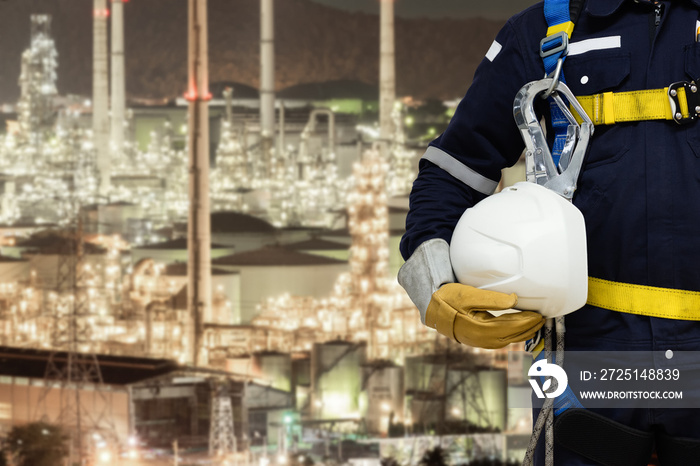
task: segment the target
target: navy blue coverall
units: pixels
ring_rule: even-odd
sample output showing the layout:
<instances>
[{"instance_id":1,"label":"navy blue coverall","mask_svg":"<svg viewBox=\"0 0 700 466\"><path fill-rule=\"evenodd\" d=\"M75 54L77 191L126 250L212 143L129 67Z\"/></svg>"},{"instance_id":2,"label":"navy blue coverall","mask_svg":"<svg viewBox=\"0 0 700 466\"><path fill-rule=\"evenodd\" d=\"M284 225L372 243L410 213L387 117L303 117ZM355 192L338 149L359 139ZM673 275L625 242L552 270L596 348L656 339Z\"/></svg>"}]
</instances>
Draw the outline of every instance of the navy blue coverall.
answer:
<instances>
[{"instance_id":1,"label":"navy blue coverall","mask_svg":"<svg viewBox=\"0 0 700 466\"><path fill-rule=\"evenodd\" d=\"M586 218L589 276L620 282L700 292L700 122L681 126L671 121L644 121L596 127L573 201ZM463 211L493 192L505 167L514 165L525 148L513 118L513 98L524 84L544 77L543 63L537 51L547 29L541 2L510 19L499 33L445 132L430 144L413 187L401 252L406 260L422 242L434 238L451 239L452 232ZM575 95L663 88L676 81L700 81L700 46L696 34L700 19L700 0L588 0L573 32L569 54L564 65L565 80ZM566 350L643 351L647 350L700 351L700 322L648 317L587 306L566 317ZM671 436L700 438L700 418L689 410L621 409L606 413L617 421L642 430L661 429ZM568 451L554 454L558 464L595 464Z\"/></svg>"}]
</instances>

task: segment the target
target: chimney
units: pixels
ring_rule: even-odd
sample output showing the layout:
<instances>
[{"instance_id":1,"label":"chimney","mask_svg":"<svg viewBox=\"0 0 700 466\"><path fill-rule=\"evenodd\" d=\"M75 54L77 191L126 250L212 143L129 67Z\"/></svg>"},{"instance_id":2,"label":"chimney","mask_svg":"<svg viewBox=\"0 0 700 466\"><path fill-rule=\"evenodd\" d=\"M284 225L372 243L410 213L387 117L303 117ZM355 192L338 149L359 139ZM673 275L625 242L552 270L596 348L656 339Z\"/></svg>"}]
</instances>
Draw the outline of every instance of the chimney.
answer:
<instances>
[{"instance_id":1,"label":"chimney","mask_svg":"<svg viewBox=\"0 0 700 466\"><path fill-rule=\"evenodd\" d=\"M189 15L188 78L188 90L185 96L189 103L188 118L189 184L189 196L190 202L188 222L188 307L191 319L189 335L192 352L190 362L196 366L202 364L203 330L203 323L212 319L211 292L211 263L210 252L211 240L209 188L209 115L208 106L211 96L208 86L207 0L188 0Z\"/></svg>"},{"instance_id":2,"label":"chimney","mask_svg":"<svg viewBox=\"0 0 700 466\"><path fill-rule=\"evenodd\" d=\"M93 23L93 97L92 101L94 146L96 151L96 164L99 174L99 190L101 195L106 195L110 188L109 132L110 128L108 109L108 58L107 35L107 20L109 13L106 0L94 0Z\"/></svg>"},{"instance_id":3,"label":"chimney","mask_svg":"<svg viewBox=\"0 0 700 466\"><path fill-rule=\"evenodd\" d=\"M379 78L380 84L379 88L380 96L379 120L380 126L380 138L383 156L387 157L388 141L392 138L394 130L394 124L392 118L392 113L396 97L395 84L395 58L394 35L394 0L380 0L380 74Z\"/></svg>"},{"instance_id":4,"label":"chimney","mask_svg":"<svg viewBox=\"0 0 700 466\"><path fill-rule=\"evenodd\" d=\"M111 29L111 104L111 136L112 146L118 158L123 153L124 136L125 102L124 34L124 19L123 12L124 4L123 0L112 0Z\"/></svg>"},{"instance_id":5,"label":"chimney","mask_svg":"<svg viewBox=\"0 0 700 466\"><path fill-rule=\"evenodd\" d=\"M274 5L273 0L260 0L261 13L260 66L260 113L261 135L261 144L266 175L271 176L271 152L274 142L275 120L275 92L274 45Z\"/></svg>"}]
</instances>

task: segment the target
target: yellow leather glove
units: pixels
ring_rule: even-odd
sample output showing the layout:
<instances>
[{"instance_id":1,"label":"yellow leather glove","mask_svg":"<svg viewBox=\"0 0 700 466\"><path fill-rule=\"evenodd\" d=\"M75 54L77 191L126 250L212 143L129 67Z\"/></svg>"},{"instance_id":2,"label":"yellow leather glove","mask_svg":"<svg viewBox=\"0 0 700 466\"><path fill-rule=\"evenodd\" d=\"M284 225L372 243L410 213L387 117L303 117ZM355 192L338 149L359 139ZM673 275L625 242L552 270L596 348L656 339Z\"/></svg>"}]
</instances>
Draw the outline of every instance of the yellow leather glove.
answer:
<instances>
[{"instance_id":1,"label":"yellow leather glove","mask_svg":"<svg viewBox=\"0 0 700 466\"><path fill-rule=\"evenodd\" d=\"M524 311L502 315L497 317L486 311L511 309L517 305L517 295L480 289L457 283L449 283L440 287L432 296L426 312L426 325L435 329L440 333L463 344L481 348L494 349L501 348L513 342L525 341L533 337L544 324L546 319L539 313L531 311Z\"/></svg>"}]
</instances>

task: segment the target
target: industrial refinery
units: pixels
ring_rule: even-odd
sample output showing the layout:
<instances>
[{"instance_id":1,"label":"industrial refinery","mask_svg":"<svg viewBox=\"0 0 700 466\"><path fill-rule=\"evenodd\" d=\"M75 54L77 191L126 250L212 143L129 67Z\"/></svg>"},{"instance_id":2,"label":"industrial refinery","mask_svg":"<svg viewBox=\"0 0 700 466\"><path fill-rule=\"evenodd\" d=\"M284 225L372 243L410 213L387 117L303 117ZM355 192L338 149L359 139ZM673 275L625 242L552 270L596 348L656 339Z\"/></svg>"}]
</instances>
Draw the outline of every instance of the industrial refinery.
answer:
<instances>
[{"instance_id":1,"label":"industrial refinery","mask_svg":"<svg viewBox=\"0 0 700 466\"><path fill-rule=\"evenodd\" d=\"M0 132L0 430L3 437L15 426L41 421L60 426L67 433L65 465L274 465L278 464L377 465L386 457L402 465L417 464L426 451L441 446L454 465L487 459L503 464L523 457L531 427L529 410L508 408L508 398L519 385L528 390L520 362L511 353L470 348L451 341L422 325L415 307L395 280L402 261L398 249L408 207L408 196L422 150L407 142L405 101L396 96L394 0L378 1L379 33L378 120L369 124L339 110L301 99L279 98L276 87L274 0L260 0L260 85L256 96L234 86L209 89L207 0L188 0L187 7L187 79L173 105L147 105L127 101L124 36L126 0L92 0L92 96L62 95L56 81L61 70L50 15L37 12L26 19L31 31L21 58L20 95Z\"/></svg>"}]
</instances>

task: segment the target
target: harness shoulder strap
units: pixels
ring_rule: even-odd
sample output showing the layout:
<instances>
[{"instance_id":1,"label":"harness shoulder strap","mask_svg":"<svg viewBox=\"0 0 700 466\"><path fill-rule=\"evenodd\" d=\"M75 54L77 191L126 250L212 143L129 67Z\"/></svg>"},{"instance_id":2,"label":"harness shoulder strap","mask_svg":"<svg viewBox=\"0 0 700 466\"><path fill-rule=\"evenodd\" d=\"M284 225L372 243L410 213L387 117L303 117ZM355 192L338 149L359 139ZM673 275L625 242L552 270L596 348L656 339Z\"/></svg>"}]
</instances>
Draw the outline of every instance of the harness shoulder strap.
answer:
<instances>
[{"instance_id":1,"label":"harness shoulder strap","mask_svg":"<svg viewBox=\"0 0 700 466\"><path fill-rule=\"evenodd\" d=\"M660 89L615 93L610 92L588 96L577 97L586 112L596 125L607 125L622 122L654 120L672 120L680 124L691 123L700 119L700 93L698 83L681 81ZM561 67L567 55L568 43L586 0L544 0L544 14L548 27L546 34L540 45L540 54L543 60L546 76L556 77L559 67L559 80L566 83ZM555 135L552 156L556 166L566 142L568 122L556 104L550 99L552 125Z\"/></svg>"},{"instance_id":2,"label":"harness shoulder strap","mask_svg":"<svg viewBox=\"0 0 700 466\"><path fill-rule=\"evenodd\" d=\"M577 21L583 8L585 0L544 0L544 14L548 28L545 38L542 40L540 54L544 60L545 71L547 75L551 74L556 68L558 59L564 60L568 51L568 40L570 39Z\"/></svg>"},{"instance_id":3,"label":"harness shoulder strap","mask_svg":"<svg viewBox=\"0 0 700 466\"><path fill-rule=\"evenodd\" d=\"M584 4L585 0L544 0L544 13L548 28L545 38L541 41L539 53L543 60L545 75L557 78L564 83L566 82L561 68L568 52L568 43ZM566 144L568 121L554 101L550 97L551 119L555 136L552 151L552 157L555 165L559 165L559 159Z\"/></svg>"}]
</instances>

